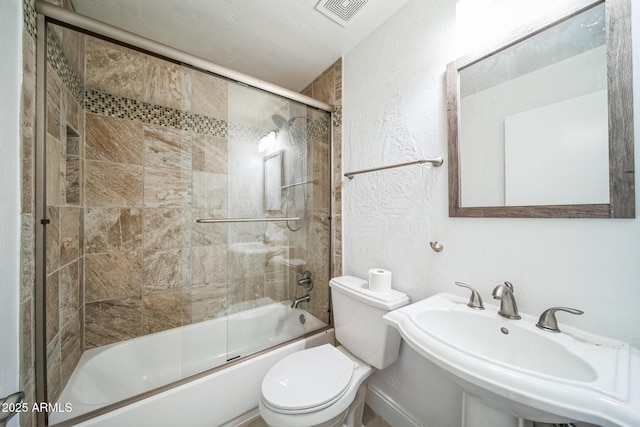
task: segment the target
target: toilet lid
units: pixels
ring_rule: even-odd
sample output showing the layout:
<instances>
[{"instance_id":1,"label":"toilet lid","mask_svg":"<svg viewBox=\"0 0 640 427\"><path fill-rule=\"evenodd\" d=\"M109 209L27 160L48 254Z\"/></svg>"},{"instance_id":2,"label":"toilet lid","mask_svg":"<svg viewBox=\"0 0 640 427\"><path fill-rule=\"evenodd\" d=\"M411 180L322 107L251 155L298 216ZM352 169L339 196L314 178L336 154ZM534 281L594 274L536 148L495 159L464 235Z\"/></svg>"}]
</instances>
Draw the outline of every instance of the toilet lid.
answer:
<instances>
[{"instance_id":1,"label":"toilet lid","mask_svg":"<svg viewBox=\"0 0 640 427\"><path fill-rule=\"evenodd\" d=\"M324 405L341 396L351 382L354 369L354 362L339 350L329 344L297 352L284 358L273 366L264 378L262 385L262 397L264 402L276 409L299 411Z\"/></svg>"}]
</instances>

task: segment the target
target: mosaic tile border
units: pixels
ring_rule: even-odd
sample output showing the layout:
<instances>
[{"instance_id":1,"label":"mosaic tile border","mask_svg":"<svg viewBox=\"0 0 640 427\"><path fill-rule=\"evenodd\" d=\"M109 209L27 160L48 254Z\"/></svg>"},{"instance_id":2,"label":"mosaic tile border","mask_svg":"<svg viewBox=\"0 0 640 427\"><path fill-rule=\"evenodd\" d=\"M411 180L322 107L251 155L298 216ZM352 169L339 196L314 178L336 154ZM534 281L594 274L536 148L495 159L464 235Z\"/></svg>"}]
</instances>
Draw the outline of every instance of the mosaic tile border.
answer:
<instances>
[{"instance_id":1,"label":"mosaic tile border","mask_svg":"<svg viewBox=\"0 0 640 427\"><path fill-rule=\"evenodd\" d=\"M82 80L73 66L69 63L59 37L52 31L48 31L47 44L48 62L66 87L86 112L124 119L139 120L144 123L163 126L185 131L189 130L224 138L250 139L257 140L264 135L265 130L240 124L230 123L223 120L123 97L116 96L103 92L91 89L84 89ZM306 138L313 138L329 132L329 121L324 118L307 123ZM341 111L334 113L333 126L338 126L341 121ZM25 12L31 0L23 0L25 5ZM31 8L34 15L28 19L35 21L35 8Z\"/></svg>"},{"instance_id":2,"label":"mosaic tile border","mask_svg":"<svg viewBox=\"0 0 640 427\"><path fill-rule=\"evenodd\" d=\"M37 13L35 8L35 4L34 0L23 0L23 14L24 28L31 37L35 40L36 36L37 22Z\"/></svg>"},{"instance_id":3,"label":"mosaic tile border","mask_svg":"<svg viewBox=\"0 0 640 427\"><path fill-rule=\"evenodd\" d=\"M228 134L228 124L223 120L190 113L141 101L116 96L95 90L87 89L84 98L83 107L86 112L125 119L139 120L143 123L175 128L181 130L193 130L200 133L205 133L215 136L226 138Z\"/></svg>"},{"instance_id":4,"label":"mosaic tile border","mask_svg":"<svg viewBox=\"0 0 640 427\"><path fill-rule=\"evenodd\" d=\"M47 63L50 64L67 89L81 105L84 97L84 91L82 81L79 76L74 67L72 67L68 61L63 49L62 44L58 37L53 31L49 30L47 33Z\"/></svg>"},{"instance_id":5,"label":"mosaic tile border","mask_svg":"<svg viewBox=\"0 0 640 427\"><path fill-rule=\"evenodd\" d=\"M123 97L116 96L95 90L85 90L83 107L86 112L125 119L138 120L144 123L163 126L185 131L189 130L223 138L246 139L257 140L265 134L265 130L201 115L139 101ZM321 119L308 123L306 131L306 138L314 138L329 131L329 119Z\"/></svg>"}]
</instances>

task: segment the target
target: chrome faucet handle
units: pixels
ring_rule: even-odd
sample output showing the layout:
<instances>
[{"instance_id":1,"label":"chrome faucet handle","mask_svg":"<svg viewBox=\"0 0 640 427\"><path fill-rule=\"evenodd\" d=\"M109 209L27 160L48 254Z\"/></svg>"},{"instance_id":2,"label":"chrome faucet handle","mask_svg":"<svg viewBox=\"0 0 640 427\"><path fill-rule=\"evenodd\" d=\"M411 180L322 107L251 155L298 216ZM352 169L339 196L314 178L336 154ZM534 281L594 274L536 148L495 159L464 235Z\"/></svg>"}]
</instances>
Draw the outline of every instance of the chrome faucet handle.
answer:
<instances>
[{"instance_id":1,"label":"chrome faucet handle","mask_svg":"<svg viewBox=\"0 0 640 427\"><path fill-rule=\"evenodd\" d=\"M472 287L462 282L455 282L456 285L462 287L469 289L471 293L467 306L474 309L483 310L484 308L482 300L478 292Z\"/></svg>"},{"instance_id":2,"label":"chrome faucet handle","mask_svg":"<svg viewBox=\"0 0 640 427\"><path fill-rule=\"evenodd\" d=\"M537 324L536 325L537 327L546 331L557 333L562 331L558 328L557 321L555 314L558 311L564 311L576 315L581 315L585 312L576 309L565 307L553 307L544 311L540 316Z\"/></svg>"},{"instance_id":3,"label":"chrome faucet handle","mask_svg":"<svg viewBox=\"0 0 640 427\"><path fill-rule=\"evenodd\" d=\"M506 286L510 289L512 293L514 292L514 288L511 282L507 281L505 281L504 284Z\"/></svg>"}]
</instances>

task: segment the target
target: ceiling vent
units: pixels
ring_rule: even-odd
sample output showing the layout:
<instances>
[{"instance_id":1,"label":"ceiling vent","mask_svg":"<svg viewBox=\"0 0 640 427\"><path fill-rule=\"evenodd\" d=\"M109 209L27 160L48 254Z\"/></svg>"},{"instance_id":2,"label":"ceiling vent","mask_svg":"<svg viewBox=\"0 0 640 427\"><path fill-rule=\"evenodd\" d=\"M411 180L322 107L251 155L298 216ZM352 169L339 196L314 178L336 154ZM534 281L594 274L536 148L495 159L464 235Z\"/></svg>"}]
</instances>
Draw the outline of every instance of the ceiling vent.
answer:
<instances>
[{"instance_id":1,"label":"ceiling vent","mask_svg":"<svg viewBox=\"0 0 640 427\"><path fill-rule=\"evenodd\" d=\"M345 28L349 22L362 7L366 4L368 0L320 0L317 4L315 8L320 12Z\"/></svg>"}]
</instances>

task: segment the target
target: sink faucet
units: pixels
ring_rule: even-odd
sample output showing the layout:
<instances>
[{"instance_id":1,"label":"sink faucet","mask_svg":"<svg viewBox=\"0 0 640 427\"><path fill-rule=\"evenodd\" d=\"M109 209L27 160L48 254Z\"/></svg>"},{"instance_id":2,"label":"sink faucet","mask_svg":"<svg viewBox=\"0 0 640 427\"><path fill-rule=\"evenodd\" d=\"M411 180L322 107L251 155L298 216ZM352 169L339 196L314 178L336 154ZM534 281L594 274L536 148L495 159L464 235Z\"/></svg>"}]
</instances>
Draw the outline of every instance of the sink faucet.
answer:
<instances>
[{"instance_id":1,"label":"sink faucet","mask_svg":"<svg viewBox=\"0 0 640 427\"><path fill-rule=\"evenodd\" d=\"M521 319L521 316L519 315L517 305L513 293L513 285L509 282L504 282L504 284L498 285L493 291L492 295L494 299L499 299L501 303L500 304L500 309L498 312L499 315L509 319L515 319L513 320Z\"/></svg>"},{"instance_id":2,"label":"sink faucet","mask_svg":"<svg viewBox=\"0 0 640 427\"><path fill-rule=\"evenodd\" d=\"M291 308L297 308L300 303L302 302L306 302L310 301L310 296L308 293L307 295L297 298L296 297L292 303Z\"/></svg>"}]
</instances>

